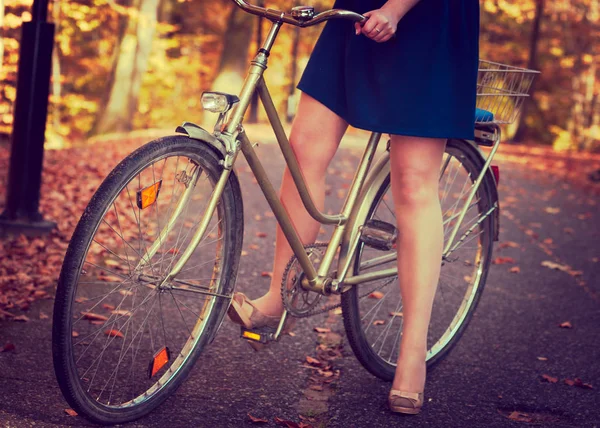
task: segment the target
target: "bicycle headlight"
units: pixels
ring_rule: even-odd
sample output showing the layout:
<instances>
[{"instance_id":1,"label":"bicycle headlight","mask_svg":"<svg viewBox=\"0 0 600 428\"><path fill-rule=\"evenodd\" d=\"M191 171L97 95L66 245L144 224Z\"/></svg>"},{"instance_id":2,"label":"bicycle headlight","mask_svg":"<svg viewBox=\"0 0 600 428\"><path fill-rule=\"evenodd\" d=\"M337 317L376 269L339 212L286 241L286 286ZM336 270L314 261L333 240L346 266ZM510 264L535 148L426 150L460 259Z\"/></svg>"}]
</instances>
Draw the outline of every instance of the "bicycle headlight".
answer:
<instances>
[{"instance_id":1,"label":"bicycle headlight","mask_svg":"<svg viewBox=\"0 0 600 428\"><path fill-rule=\"evenodd\" d=\"M211 112L220 113L225 113L230 110L233 105L234 104L239 101L238 97L233 95L219 92L204 92L201 98L201 102L204 109Z\"/></svg>"}]
</instances>

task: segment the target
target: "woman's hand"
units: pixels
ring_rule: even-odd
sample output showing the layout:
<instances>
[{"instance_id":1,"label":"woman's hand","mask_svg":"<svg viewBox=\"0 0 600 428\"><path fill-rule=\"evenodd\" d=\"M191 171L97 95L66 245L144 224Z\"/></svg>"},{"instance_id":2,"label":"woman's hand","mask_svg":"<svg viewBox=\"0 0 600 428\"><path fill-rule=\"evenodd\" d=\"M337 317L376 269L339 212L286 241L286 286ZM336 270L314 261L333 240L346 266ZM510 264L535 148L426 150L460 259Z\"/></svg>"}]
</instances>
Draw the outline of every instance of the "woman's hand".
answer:
<instances>
[{"instance_id":1,"label":"woman's hand","mask_svg":"<svg viewBox=\"0 0 600 428\"><path fill-rule=\"evenodd\" d=\"M375 10L364 13L364 16L368 18L365 24L361 26L359 23L355 23L356 35L364 34L367 37L379 43L386 42L395 34L399 20L392 12L384 8Z\"/></svg>"}]
</instances>

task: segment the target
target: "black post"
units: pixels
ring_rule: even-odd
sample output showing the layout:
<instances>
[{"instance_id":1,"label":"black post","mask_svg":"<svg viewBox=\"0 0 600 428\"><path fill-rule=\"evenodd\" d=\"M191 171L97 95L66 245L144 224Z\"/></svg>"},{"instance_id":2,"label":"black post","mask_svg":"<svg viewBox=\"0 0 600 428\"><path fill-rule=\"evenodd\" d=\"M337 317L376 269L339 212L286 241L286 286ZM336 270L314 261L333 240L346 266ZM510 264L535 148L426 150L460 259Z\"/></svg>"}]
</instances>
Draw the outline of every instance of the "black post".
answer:
<instances>
[{"instance_id":1,"label":"black post","mask_svg":"<svg viewBox=\"0 0 600 428\"><path fill-rule=\"evenodd\" d=\"M14 114L6 205L4 211L0 216L0 234L16 234L37 235L47 233L57 225L52 221L44 221L39 209L41 179L51 68L51 60L54 41L54 24L47 21L48 0L34 0L32 10L32 22L23 22L20 50L17 86Z\"/></svg>"}]
</instances>

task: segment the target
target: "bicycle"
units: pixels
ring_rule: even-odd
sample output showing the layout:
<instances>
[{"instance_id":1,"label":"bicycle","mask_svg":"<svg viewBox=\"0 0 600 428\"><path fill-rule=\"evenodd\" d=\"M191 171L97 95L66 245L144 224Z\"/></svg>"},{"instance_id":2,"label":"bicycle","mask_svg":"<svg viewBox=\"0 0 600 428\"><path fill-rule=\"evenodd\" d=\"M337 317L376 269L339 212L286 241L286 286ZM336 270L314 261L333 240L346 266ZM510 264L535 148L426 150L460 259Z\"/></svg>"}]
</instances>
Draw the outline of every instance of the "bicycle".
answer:
<instances>
[{"instance_id":1,"label":"bicycle","mask_svg":"<svg viewBox=\"0 0 600 428\"><path fill-rule=\"evenodd\" d=\"M389 148L374 162L381 133L371 134L340 214L324 215L314 205L263 78L269 54L283 23L307 28L333 18L362 22L364 16L345 10L330 10L316 14L312 7L298 6L287 13L247 4L244 0L233 0L243 11L268 18L273 24L252 62L239 97L214 91L202 94L203 108L219 114L213 133L185 121L173 135L152 141L134 151L114 168L93 195L73 234L64 259L57 290L53 318L53 362L60 389L72 408L93 422L108 424L129 422L147 414L166 399L182 383L204 348L212 342L223 320L233 294L242 245L244 221L242 197L234 164L241 150L295 254L287 267L281 287L285 310L276 331L240 331L243 339L264 342L280 339L286 316L307 317L334 308L322 303L322 296L340 295L345 330L354 353L367 370L384 380L392 380L402 327L402 303L396 282L395 220L390 205ZM500 124L514 120L536 72L482 61L478 84L479 102L475 122L476 141L449 140L440 174L440 194L444 215L445 242L441 274L429 335L428 365L434 365L457 343L475 310L485 283L499 227L498 171L490 165L500 141ZM254 91L258 93L307 211L322 224L336 226L329 243L303 246L241 123ZM477 144L492 146L490 155L485 159Z\"/></svg>"}]
</instances>

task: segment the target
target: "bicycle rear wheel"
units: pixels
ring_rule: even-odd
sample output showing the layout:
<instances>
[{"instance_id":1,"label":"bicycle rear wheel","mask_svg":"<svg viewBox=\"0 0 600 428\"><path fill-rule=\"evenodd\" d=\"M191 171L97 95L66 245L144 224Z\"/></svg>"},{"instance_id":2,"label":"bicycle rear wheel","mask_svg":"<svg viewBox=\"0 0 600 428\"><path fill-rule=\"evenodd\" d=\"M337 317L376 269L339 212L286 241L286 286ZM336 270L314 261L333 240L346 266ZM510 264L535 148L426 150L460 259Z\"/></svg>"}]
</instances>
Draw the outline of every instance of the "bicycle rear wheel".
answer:
<instances>
[{"instance_id":1,"label":"bicycle rear wheel","mask_svg":"<svg viewBox=\"0 0 600 428\"><path fill-rule=\"evenodd\" d=\"M76 227L65 256L58 284L53 318L53 360L58 383L68 403L80 414L97 423L110 424L129 422L148 413L168 397L184 380L203 349L215 335L229 303L227 296L232 293L241 252L243 231L243 207L238 181L232 172L203 238L186 265L174 280L161 287L162 281L187 247L202 217L208 200L221 173L220 158L210 147L183 136L171 136L151 142L132 153L111 172L95 193Z\"/></svg>"},{"instance_id":2,"label":"bicycle rear wheel","mask_svg":"<svg viewBox=\"0 0 600 428\"><path fill-rule=\"evenodd\" d=\"M441 273L435 298L428 336L428 348L427 361L429 368L443 358L461 337L475 310L485 284L491 258L493 242L493 216L489 213L495 202L490 187L489 177L486 177L476 193L458 232L455 243L472 227L471 232L442 263ZM403 328L402 301L397 277L362 284L353 287L342 295L344 323L349 342L357 358L366 369L376 376L386 380L393 380ZM444 240L446 241L457 220L460 210L483 166L482 159L468 143L458 140L448 140L441 173L439 187L444 227ZM395 226L396 222L389 173L379 188L368 212L367 220L373 219L383 221ZM396 250L384 251L359 243L354 269L355 274L396 267L396 259L388 257L386 262L373 265L374 260L387 255L394 255Z\"/></svg>"}]
</instances>

